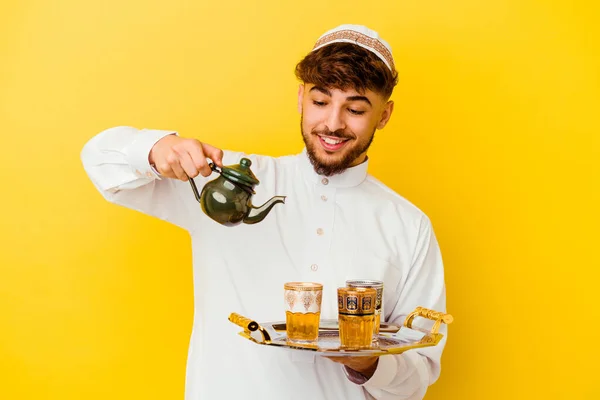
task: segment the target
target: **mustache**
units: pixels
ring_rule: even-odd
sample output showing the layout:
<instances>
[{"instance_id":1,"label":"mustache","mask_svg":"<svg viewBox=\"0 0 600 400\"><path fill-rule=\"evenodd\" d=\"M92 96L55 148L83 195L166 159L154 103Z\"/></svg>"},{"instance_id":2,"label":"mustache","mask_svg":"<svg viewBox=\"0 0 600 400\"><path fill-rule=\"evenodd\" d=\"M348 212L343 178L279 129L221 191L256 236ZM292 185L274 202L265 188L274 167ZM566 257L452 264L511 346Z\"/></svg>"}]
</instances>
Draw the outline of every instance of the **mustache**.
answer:
<instances>
[{"instance_id":1,"label":"mustache","mask_svg":"<svg viewBox=\"0 0 600 400\"><path fill-rule=\"evenodd\" d=\"M311 132L312 134L325 136L334 137L342 139L352 139L356 138L348 133L347 133L342 130L331 131L328 129L323 129L319 130L314 128Z\"/></svg>"}]
</instances>

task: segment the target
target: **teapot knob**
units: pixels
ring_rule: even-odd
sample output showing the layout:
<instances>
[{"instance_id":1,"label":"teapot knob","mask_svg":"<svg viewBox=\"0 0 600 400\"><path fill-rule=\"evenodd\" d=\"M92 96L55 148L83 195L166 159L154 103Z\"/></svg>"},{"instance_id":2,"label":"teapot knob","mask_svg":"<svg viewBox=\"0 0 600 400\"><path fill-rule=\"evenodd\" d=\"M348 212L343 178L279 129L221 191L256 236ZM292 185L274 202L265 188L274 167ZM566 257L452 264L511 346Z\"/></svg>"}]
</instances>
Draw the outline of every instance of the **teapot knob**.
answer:
<instances>
[{"instance_id":1,"label":"teapot knob","mask_svg":"<svg viewBox=\"0 0 600 400\"><path fill-rule=\"evenodd\" d=\"M250 160L247 158L242 158L240 161L240 165L246 168L249 168L252 164L251 160Z\"/></svg>"}]
</instances>

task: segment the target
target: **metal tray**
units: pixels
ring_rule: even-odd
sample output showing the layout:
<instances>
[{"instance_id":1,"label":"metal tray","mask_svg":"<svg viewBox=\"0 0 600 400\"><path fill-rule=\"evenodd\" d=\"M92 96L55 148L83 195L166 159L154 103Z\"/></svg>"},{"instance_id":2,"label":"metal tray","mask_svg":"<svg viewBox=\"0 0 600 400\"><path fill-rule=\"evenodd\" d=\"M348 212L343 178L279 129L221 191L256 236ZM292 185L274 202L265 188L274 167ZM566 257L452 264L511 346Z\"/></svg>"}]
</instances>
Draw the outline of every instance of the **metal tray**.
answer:
<instances>
[{"instance_id":1,"label":"metal tray","mask_svg":"<svg viewBox=\"0 0 600 400\"><path fill-rule=\"evenodd\" d=\"M315 343L307 344L296 344L288 343L285 328L285 322L280 321L259 323L235 313L230 313L229 320L233 323L245 329L238 334L255 343L262 345L275 346L302 351L311 351L320 356L338 357L349 356L355 357L360 356L380 356L392 354L399 354L411 349L436 346L444 336L438 332L441 323L449 324L454 320L451 315L438 312L421 307L417 307L412 313L408 315L402 327L391 324L381 324L379 337L374 341L369 349L355 350L341 348L336 320L320 320L319 338ZM430 331L411 326L415 317L421 317L436 321Z\"/></svg>"}]
</instances>

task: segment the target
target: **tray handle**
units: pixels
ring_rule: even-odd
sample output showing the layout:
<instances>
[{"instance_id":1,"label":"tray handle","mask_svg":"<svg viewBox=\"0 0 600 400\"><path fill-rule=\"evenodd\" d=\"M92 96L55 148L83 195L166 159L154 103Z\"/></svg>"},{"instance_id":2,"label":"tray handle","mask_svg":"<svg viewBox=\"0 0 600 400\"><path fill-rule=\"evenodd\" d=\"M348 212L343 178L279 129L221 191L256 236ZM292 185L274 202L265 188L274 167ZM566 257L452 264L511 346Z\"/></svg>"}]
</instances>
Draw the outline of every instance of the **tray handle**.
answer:
<instances>
[{"instance_id":1,"label":"tray handle","mask_svg":"<svg viewBox=\"0 0 600 400\"><path fill-rule=\"evenodd\" d=\"M271 340L269 333L262 327L256 322L237 313L231 313L228 319L231 322L243 328L245 332L241 332L240 335L244 336L250 339L254 340L251 335L251 331L252 332L259 330L262 335L263 341L264 343L269 344Z\"/></svg>"},{"instance_id":2,"label":"tray handle","mask_svg":"<svg viewBox=\"0 0 600 400\"><path fill-rule=\"evenodd\" d=\"M251 331L256 331L259 327L258 323L237 313L231 313L229 317L229 321L243 328L248 331L253 332Z\"/></svg>"},{"instance_id":3,"label":"tray handle","mask_svg":"<svg viewBox=\"0 0 600 400\"><path fill-rule=\"evenodd\" d=\"M431 334L437 334L442 322L448 324L452 323L453 319L452 315L432 310L422 307L417 307L413 312L409 314L405 320L404 326L408 328L412 328L412 323L415 317L422 317L427 319L434 320L435 322L431 330Z\"/></svg>"}]
</instances>

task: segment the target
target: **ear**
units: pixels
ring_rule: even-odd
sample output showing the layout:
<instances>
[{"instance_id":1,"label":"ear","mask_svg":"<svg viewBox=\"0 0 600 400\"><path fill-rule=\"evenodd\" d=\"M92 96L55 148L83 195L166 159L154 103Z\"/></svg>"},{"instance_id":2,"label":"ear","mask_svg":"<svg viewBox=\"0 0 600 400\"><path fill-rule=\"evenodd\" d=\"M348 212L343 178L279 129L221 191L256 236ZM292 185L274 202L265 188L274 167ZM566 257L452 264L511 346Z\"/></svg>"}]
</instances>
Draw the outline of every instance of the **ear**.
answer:
<instances>
[{"instance_id":1,"label":"ear","mask_svg":"<svg viewBox=\"0 0 600 400\"><path fill-rule=\"evenodd\" d=\"M303 106L302 108L304 89L304 84L300 84L299 86L298 95L298 105L297 103L298 111L301 115L302 114Z\"/></svg>"},{"instance_id":2,"label":"ear","mask_svg":"<svg viewBox=\"0 0 600 400\"><path fill-rule=\"evenodd\" d=\"M394 107L394 102L392 101L388 101L381 116L380 120L377 125L377 129L383 129L388 122L392 114Z\"/></svg>"}]
</instances>

